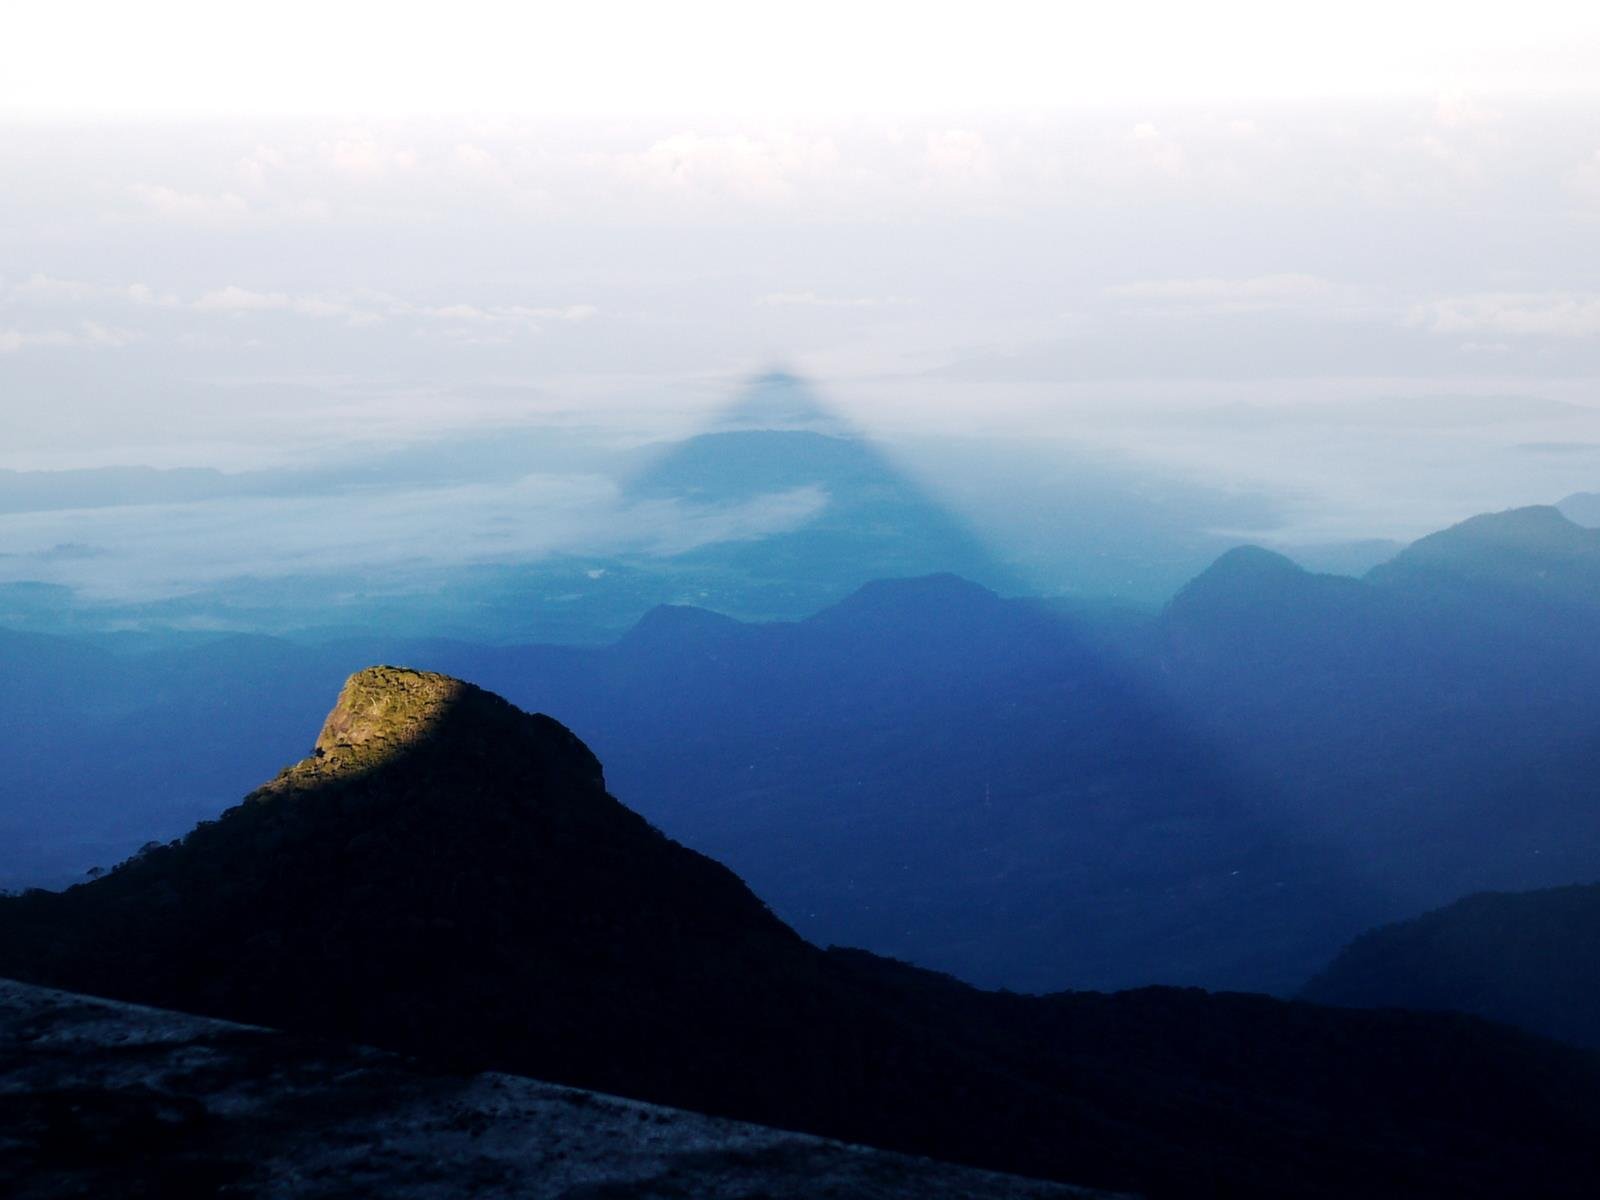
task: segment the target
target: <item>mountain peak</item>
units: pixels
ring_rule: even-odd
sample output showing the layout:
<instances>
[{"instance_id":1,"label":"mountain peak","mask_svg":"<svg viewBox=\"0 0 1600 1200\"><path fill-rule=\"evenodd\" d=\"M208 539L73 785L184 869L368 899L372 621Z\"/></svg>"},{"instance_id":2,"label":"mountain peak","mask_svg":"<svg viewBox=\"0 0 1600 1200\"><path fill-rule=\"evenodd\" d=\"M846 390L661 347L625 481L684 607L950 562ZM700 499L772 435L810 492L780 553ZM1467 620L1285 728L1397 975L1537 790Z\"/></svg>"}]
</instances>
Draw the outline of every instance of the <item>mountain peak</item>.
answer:
<instances>
[{"instance_id":1,"label":"mountain peak","mask_svg":"<svg viewBox=\"0 0 1600 1200\"><path fill-rule=\"evenodd\" d=\"M1600 531L1574 524L1556 506L1537 505L1478 515L1416 541L1389 562L1374 568L1366 578L1384 585L1442 584L1488 586L1540 594L1548 598L1592 605L1596 582L1600 580Z\"/></svg>"},{"instance_id":2,"label":"mountain peak","mask_svg":"<svg viewBox=\"0 0 1600 1200\"><path fill-rule=\"evenodd\" d=\"M411 669L380 665L356 672L347 679L315 742L313 756L330 766L362 767L420 741L437 731L446 713L475 688L445 675Z\"/></svg>"},{"instance_id":3,"label":"mountain peak","mask_svg":"<svg viewBox=\"0 0 1600 1200\"><path fill-rule=\"evenodd\" d=\"M1179 591L1168 606L1180 610L1198 604L1204 606L1248 600L1259 602L1263 589L1278 591L1308 577L1308 572L1283 555L1256 545L1246 544L1227 550Z\"/></svg>"},{"instance_id":4,"label":"mountain peak","mask_svg":"<svg viewBox=\"0 0 1600 1200\"><path fill-rule=\"evenodd\" d=\"M837 604L812 617L813 621L824 620L834 615L858 616L869 613L900 614L910 609L919 613L987 612L1001 604L1001 598L991 589L950 571L924 575L878 579L866 583Z\"/></svg>"},{"instance_id":5,"label":"mountain peak","mask_svg":"<svg viewBox=\"0 0 1600 1200\"><path fill-rule=\"evenodd\" d=\"M679 646L721 639L737 634L745 627L736 619L711 610L691 605L662 604L649 609L631 629L624 634L618 644L635 648L646 647Z\"/></svg>"},{"instance_id":6,"label":"mountain peak","mask_svg":"<svg viewBox=\"0 0 1600 1200\"><path fill-rule=\"evenodd\" d=\"M749 380L736 400L718 416L717 427L722 430L803 430L843 436L851 436L849 424L826 404L804 378L782 369L776 369Z\"/></svg>"},{"instance_id":7,"label":"mountain peak","mask_svg":"<svg viewBox=\"0 0 1600 1200\"><path fill-rule=\"evenodd\" d=\"M547 717L522 712L494 694L447 675L380 664L354 673L345 682L315 741L311 754L250 794L253 800L299 792L388 770L406 761L401 770L427 776L435 767L422 765L440 759L481 762L505 756L512 760L555 753L580 775L601 777L593 755L564 727Z\"/></svg>"},{"instance_id":8,"label":"mountain peak","mask_svg":"<svg viewBox=\"0 0 1600 1200\"><path fill-rule=\"evenodd\" d=\"M1591 552L1598 542L1596 534L1569 520L1557 506L1536 505L1477 515L1420 539L1402 552L1401 558L1440 557L1459 553L1501 549L1558 553Z\"/></svg>"},{"instance_id":9,"label":"mountain peak","mask_svg":"<svg viewBox=\"0 0 1600 1200\"><path fill-rule=\"evenodd\" d=\"M1231 548L1218 557L1202 575L1239 578L1300 575L1305 573L1303 569L1283 554L1252 544L1246 544Z\"/></svg>"},{"instance_id":10,"label":"mountain peak","mask_svg":"<svg viewBox=\"0 0 1600 1200\"><path fill-rule=\"evenodd\" d=\"M1579 528L1554 505L1532 505L1478 515L1463 521L1435 536L1454 533L1459 536L1471 533L1482 535L1510 537L1543 536L1570 536L1573 530Z\"/></svg>"}]
</instances>

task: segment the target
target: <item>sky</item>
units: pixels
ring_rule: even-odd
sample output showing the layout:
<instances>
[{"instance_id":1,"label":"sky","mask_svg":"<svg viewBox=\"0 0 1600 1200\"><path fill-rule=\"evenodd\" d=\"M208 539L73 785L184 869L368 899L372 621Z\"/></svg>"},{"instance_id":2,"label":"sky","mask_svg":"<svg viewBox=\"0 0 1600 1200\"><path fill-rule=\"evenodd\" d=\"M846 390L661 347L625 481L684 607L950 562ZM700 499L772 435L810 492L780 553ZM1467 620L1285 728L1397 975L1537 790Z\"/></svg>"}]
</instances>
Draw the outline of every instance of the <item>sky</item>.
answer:
<instances>
[{"instance_id":1,"label":"sky","mask_svg":"<svg viewBox=\"0 0 1600 1200\"><path fill-rule=\"evenodd\" d=\"M121 4L64 1L13 6L0 62L0 107L26 113L294 115L422 115L486 111L549 115L635 115L650 111L830 114L1015 109L1113 101L1340 98L1447 91L1592 91L1600 22L1590 5L1527 0L1513 7L1481 0L1363 0L1292 6L1258 0L1100 4L867 0L758 4L688 0L671 5L601 0L582 5L516 4L461 0L447 6L392 0Z\"/></svg>"},{"instance_id":2,"label":"sky","mask_svg":"<svg viewBox=\"0 0 1600 1200\"><path fill-rule=\"evenodd\" d=\"M127 464L245 469L312 464L447 436L548 425L628 445L695 430L750 373L781 364L807 376L859 426L885 437L1023 438L1212 484L1293 496L1297 536L1408 538L1483 510L1600 487L1600 19L1575 4L948 5L25 4L8 13L0 57L0 468L31 470Z\"/></svg>"}]
</instances>

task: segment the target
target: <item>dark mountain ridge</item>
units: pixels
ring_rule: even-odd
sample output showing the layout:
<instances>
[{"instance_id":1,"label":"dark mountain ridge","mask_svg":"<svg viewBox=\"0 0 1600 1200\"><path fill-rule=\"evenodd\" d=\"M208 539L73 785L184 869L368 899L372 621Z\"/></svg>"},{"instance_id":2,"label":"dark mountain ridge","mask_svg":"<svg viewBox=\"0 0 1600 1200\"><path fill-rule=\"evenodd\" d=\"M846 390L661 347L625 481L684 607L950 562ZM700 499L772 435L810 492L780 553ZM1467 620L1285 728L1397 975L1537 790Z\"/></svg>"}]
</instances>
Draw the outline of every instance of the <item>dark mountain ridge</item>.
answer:
<instances>
[{"instance_id":1,"label":"dark mountain ridge","mask_svg":"<svg viewBox=\"0 0 1600 1200\"><path fill-rule=\"evenodd\" d=\"M1305 998L1327 1004L1473 1013L1584 1046L1600 1047L1600 883L1519 893L1485 893L1469 896L1438 910L1367 932L1347 946L1301 993Z\"/></svg>"},{"instance_id":2,"label":"dark mountain ridge","mask_svg":"<svg viewBox=\"0 0 1600 1200\"><path fill-rule=\"evenodd\" d=\"M565 727L446 676L376 667L348 680L310 756L180 842L148 851L101 879L66 891L0 899L0 972L103 994L408 1050L462 1066L497 1066L554 1080L1038 1176L1141 1190L1153 1196L1493 1196L1536 1178L1547 1196L1585 1195L1600 1161L1600 1063L1475 1020L1341 1011L1256 998L1167 989L1032 998L992 993L856 951L817 951L781 923L725 868L665 838L607 794L597 760Z\"/></svg>"}]
</instances>

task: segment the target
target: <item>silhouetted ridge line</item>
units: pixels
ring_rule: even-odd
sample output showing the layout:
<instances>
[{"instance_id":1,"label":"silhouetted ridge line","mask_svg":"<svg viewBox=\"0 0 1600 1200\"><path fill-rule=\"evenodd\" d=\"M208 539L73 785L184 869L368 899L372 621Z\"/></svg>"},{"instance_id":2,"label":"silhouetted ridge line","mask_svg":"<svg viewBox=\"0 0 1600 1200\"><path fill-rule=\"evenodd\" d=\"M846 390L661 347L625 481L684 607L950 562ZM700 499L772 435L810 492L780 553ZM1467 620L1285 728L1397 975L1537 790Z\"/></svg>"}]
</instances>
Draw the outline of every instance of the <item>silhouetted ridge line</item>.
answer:
<instances>
[{"instance_id":1,"label":"silhouetted ridge line","mask_svg":"<svg viewBox=\"0 0 1600 1200\"><path fill-rule=\"evenodd\" d=\"M695 645L705 641L719 641L744 634L749 627L731 617L699 607L684 605L660 605L648 611L616 644L631 651L647 649L672 650Z\"/></svg>"},{"instance_id":2,"label":"silhouetted ridge line","mask_svg":"<svg viewBox=\"0 0 1600 1200\"><path fill-rule=\"evenodd\" d=\"M875 580L865 584L839 603L812 616L809 621L823 621L841 617L854 617L874 612L906 611L921 615L931 612L969 611L991 613L1002 605L1001 598L991 589L950 572L941 572L928 575Z\"/></svg>"},{"instance_id":3,"label":"silhouetted ridge line","mask_svg":"<svg viewBox=\"0 0 1600 1200\"><path fill-rule=\"evenodd\" d=\"M1501 599L1510 594L1547 602L1593 606L1600 595L1600 530L1577 525L1554 506L1532 506L1477 516L1413 542L1395 558L1372 569L1365 578L1377 585L1452 600L1476 600L1491 592Z\"/></svg>"},{"instance_id":4,"label":"silhouetted ridge line","mask_svg":"<svg viewBox=\"0 0 1600 1200\"><path fill-rule=\"evenodd\" d=\"M1316 1002L1354 1006L1461 1011L1510 1023L1541 1034L1600 1049L1600 885L1581 885L1522 892L1490 892L1473 895L1417 917L1371 930L1350 943L1302 992Z\"/></svg>"}]
</instances>

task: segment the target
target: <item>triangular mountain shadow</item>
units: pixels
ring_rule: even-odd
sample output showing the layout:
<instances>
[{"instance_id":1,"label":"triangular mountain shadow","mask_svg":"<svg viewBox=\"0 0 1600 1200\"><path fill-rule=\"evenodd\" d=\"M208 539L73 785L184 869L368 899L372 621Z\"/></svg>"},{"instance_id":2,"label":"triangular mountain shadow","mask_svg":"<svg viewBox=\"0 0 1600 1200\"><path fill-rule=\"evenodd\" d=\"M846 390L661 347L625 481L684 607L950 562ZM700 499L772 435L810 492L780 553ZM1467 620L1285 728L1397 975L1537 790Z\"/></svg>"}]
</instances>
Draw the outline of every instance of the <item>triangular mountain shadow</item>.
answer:
<instances>
[{"instance_id":1,"label":"triangular mountain shadow","mask_svg":"<svg viewBox=\"0 0 1600 1200\"><path fill-rule=\"evenodd\" d=\"M626 494L634 500L667 500L732 509L786 501L801 516L778 532L704 545L672 558L673 567L684 572L684 601L744 614L800 617L819 610L874 579L952 572L1009 595L1028 590L1013 568L998 558L965 522L911 478L847 419L830 408L804 379L777 370L752 379L702 433L667 446L624 485Z\"/></svg>"},{"instance_id":2,"label":"triangular mountain shadow","mask_svg":"<svg viewBox=\"0 0 1600 1200\"><path fill-rule=\"evenodd\" d=\"M736 398L722 409L706 432L767 431L802 431L847 438L861 438L861 431L839 413L828 406L804 378L786 370L776 369L748 379Z\"/></svg>"}]
</instances>

